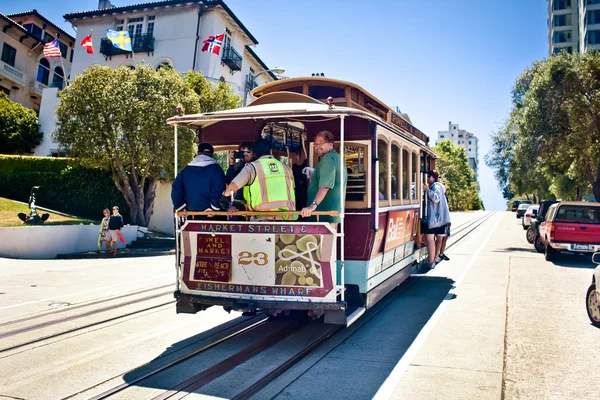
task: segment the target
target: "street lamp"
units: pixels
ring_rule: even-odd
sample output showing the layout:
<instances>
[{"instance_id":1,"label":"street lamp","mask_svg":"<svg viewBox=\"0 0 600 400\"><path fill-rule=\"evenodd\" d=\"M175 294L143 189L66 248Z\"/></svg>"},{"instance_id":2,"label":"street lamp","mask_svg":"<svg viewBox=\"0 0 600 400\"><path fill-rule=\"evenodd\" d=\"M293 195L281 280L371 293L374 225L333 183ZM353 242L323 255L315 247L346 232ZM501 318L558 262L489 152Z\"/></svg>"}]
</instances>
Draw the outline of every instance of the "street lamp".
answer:
<instances>
[{"instance_id":1,"label":"street lamp","mask_svg":"<svg viewBox=\"0 0 600 400\"><path fill-rule=\"evenodd\" d=\"M244 107L246 105L248 92L249 92L248 87L252 85L253 86L255 82L256 77L262 74L270 72L280 75L284 73L285 71L284 69L280 68L274 68L272 69L264 70L257 73L253 75L249 73L248 78L248 79L244 88L244 92L243 105Z\"/></svg>"}]
</instances>

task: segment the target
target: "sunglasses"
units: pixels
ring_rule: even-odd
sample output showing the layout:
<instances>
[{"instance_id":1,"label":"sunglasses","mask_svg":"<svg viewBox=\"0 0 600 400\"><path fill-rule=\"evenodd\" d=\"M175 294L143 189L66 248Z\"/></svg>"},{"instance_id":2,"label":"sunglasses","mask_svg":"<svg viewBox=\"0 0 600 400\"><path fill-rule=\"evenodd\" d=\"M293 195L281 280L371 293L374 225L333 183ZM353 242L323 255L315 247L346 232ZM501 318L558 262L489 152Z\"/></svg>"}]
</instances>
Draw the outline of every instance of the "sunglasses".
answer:
<instances>
[{"instance_id":1,"label":"sunglasses","mask_svg":"<svg viewBox=\"0 0 600 400\"><path fill-rule=\"evenodd\" d=\"M239 150L243 153L244 153L248 154L252 152L251 150Z\"/></svg>"}]
</instances>

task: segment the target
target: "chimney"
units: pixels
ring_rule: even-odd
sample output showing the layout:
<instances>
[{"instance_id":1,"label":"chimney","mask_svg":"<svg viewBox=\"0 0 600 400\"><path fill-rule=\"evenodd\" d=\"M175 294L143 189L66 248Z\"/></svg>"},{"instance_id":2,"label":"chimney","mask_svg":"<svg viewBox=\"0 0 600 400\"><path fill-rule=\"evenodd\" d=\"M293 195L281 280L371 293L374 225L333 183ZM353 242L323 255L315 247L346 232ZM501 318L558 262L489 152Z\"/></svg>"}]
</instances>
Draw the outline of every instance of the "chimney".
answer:
<instances>
[{"instance_id":1,"label":"chimney","mask_svg":"<svg viewBox=\"0 0 600 400\"><path fill-rule=\"evenodd\" d=\"M114 8L115 7L111 4L110 0L99 0L98 4L98 8L99 10L106 9Z\"/></svg>"}]
</instances>

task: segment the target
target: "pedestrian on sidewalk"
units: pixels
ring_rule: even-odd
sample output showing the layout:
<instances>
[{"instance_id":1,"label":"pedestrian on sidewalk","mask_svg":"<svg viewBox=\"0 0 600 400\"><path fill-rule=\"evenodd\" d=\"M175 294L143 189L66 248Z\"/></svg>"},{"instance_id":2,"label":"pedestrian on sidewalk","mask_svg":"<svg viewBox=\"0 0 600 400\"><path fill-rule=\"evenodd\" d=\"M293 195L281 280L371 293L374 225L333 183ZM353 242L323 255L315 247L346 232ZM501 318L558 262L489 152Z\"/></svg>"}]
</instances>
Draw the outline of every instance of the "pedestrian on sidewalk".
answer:
<instances>
[{"instance_id":1,"label":"pedestrian on sidewalk","mask_svg":"<svg viewBox=\"0 0 600 400\"><path fill-rule=\"evenodd\" d=\"M427 215L428 220L423 225L423 232L425 235L428 252L429 269L435 268L436 260L440 251L442 240L435 241L436 236L441 236L445 234L446 230L446 226L450 221L449 208L446 199L445 190L442 184L438 182L439 178L439 174L437 170L430 170L427 174L427 182L425 186L425 192L428 198Z\"/></svg>"},{"instance_id":2,"label":"pedestrian on sidewalk","mask_svg":"<svg viewBox=\"0 0 600 400\"><path fill-rule=\"evenodd\" d=\"M119 207L115 205L112 209L113 213L110 217L109 222L109 226L108 235L109 239L112 243L112 257L115 257L117 253L117 249L118 241L119 240L118 235L124 225L123 219L119 212Z\"/></svg>"},{"instance_id":3,"label":"pedestrian on sidewalk","mask_svg":"<svg viewBox=\"0 0 600 400\"><path fill-rule=\"evenodd\" d=\"M107 207L103 211L103 217L101 221L99 235L97 244L98 248L97 253L100 253L102 248L102 243L105 243L107 253L111 253L111 244L110 239L108 236L109 225L110 215L110 211Z\"/></svg>"}]
</instances>

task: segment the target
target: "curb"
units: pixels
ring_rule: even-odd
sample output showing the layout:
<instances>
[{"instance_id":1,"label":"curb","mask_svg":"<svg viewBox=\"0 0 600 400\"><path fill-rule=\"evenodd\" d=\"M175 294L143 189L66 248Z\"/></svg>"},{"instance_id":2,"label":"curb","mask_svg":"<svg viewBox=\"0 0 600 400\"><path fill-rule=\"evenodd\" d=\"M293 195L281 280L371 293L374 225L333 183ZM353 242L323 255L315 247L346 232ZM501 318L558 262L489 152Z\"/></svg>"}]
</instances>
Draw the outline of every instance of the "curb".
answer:
<instances>
[{"instance_id":1,"label":"curb","mask_svg":"<svg viewBox=\"0 0 600 400\"><path fill-rule=\"evenodd\" d=\"M102 251L101 253L91 252L72 254L61 254L57 255L56 259L101 259L124 258L150 257L154 256L175 255L175 249L171 248L166 248L160 249L153 248L149 249L119 249L115 258L108 256L106 252Z\"/></svg>"}]
</instances>

